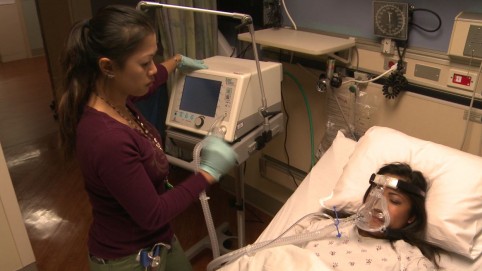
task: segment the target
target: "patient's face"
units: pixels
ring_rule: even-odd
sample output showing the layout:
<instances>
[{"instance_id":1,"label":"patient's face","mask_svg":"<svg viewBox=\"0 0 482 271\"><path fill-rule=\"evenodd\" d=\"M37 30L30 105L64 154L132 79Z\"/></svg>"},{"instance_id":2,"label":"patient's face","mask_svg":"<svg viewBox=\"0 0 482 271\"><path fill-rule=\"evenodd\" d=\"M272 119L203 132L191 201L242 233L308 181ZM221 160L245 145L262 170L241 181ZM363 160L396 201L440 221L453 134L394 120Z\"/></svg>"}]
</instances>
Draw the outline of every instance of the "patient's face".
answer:
<instances>
[{"instance_id":1,"label":"patient's face","mask_svg":"<svg viewBox=\"0 0 482 271\"><path fill-rule=\"evenodd\" d=\"M392 189L387 187L384 191L384 195L386 199L387 203L388 210L390 217L390 221L389 228L394 229L400 229L404 227L408 224L412 222L414 218L411 216L411 212L412 204L410 198L405 194L396 189Z\"/></svg>"},{"instance_id":2,"label":"patient's face","mask_svg":"<svg viewBox=\"0 0 482 271\"><path fill-rule=\"evenodd\" d=\"M393 189L388 187L384 187L383 194L386 200L388 212L390 217L390 223L387 228L394 229L400 229L404 227L408 224L414 222L414 217L411 215L412 203L409 197L407 194L397 189ZM370 236L383 238L385 233L379 232L371 232L369 233L364 233ZM376 227L379 227L384 221L374 221L374 223L377 223ZM401 177L393 175L387 174L386 175L397 178Z\"/></svg>"}]
</instances>

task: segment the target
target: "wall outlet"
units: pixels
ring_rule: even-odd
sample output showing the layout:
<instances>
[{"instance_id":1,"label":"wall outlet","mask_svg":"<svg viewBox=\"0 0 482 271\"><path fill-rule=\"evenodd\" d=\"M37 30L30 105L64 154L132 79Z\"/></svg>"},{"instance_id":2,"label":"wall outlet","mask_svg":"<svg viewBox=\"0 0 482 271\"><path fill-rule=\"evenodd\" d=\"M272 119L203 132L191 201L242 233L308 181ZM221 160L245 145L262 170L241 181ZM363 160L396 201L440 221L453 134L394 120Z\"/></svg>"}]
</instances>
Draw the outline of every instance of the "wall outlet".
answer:
<instances>
[{"instance_id":1,"label":"wall outlet","mask_svg":"<svg viewBox=\"0 0 482 271\"><path fill-rule=\"evenodd\" d=\"M391 68L391 67L397 63L398 63L398 59L389 58L385 58L384 61L384 70L387 70ZM407 62L405 61L403 61L403 65L402 74L405 74L407 66Z\"/></svg>"}]
</instances>

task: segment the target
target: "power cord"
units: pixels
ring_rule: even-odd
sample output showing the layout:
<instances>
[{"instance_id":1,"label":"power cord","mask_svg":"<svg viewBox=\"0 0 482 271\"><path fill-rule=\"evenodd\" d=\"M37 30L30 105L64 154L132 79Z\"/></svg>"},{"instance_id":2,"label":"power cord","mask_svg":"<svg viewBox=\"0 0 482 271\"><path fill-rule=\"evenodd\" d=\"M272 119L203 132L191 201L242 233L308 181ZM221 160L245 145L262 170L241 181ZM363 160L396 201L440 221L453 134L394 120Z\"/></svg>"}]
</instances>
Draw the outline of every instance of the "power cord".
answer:
<instances>
[{"instance_id":1,"label":"power cord","mask_svg":"<svg viewBox=\"0 0 482 271\"><path fill-rule=\"evenodd\" d=\"M438 21L438 25L436 28L432 29L428 29L421 26L417 24L413 23L413 21L412 21L409 23L410 25L418 28L426 32L434 32L438 31L441 27L442 23L441 17L435 12L431 10L423 8L414 9L416 8L412 9L412 15L413 17L413 12L421 11L430 13L432 14L436 17Z\"/></svg>"},{"instance_id":2,"label":"power cord","mask_svg":"<svg viewBox=\"0 0 482 271\"><path fill-rule=\"evenodd\" d=\"M282 104L285 114L286 118L284 119L286 120L285 125L285 134L284 143L283 145L285 154L287 159L287 163L288 167L287 167L289 175L290 175L295 186L296 187L300 186L299 185L296 181L296 179L294 175L291 170L291 165L289 153L287 148L288 130L288 126L290 118L290 116L287 110L285 100L283 91L281 91Z\"/></svg>"},{"instance_id":3,"label":"power cord","mask_svg":"<svg viewBox=\"0 0 482 271\"><path fill-rule=\"evenodd\" d=\"M287 8L284 0L281 0L286 14L287 14L288 18L292 24L293 25L293 29L296 30L297 30L297 26L295 22L292 18Z\"/></svg>"}]
</instances>

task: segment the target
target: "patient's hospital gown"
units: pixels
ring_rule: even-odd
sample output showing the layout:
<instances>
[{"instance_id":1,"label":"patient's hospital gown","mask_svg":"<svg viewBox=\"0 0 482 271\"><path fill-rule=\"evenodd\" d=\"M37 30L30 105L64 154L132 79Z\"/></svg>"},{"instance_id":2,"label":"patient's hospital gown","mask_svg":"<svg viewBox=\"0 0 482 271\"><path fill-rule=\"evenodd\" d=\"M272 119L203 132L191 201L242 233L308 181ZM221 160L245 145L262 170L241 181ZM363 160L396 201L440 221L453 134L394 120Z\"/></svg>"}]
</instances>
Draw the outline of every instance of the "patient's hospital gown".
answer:
<instances>
[{"instance_id":1,"label":"patient's hospital gown","mask_svg":"<svg viewBox=\"0 0 482 271\"><path fill-rule=\"evenodd\" d=\"M310 270L352 270L360 271L367 270L371 271L394 270L406 271L425 270L436 270L432 263L422 255L419 249L401 240L391 243L387 240L361 236L354 224L341 229L341 238L336 237L336 231L329 234L321 240L310 241L303 249L292 245L272 248L262 250L251 256L244 256L233 263L220 270L226 271L241 270ZM313 223L306 230L313 231L322 228L332 222L326 220Z\"/></svg>"},{"instance_id":2,"label":"patient's hospital gown","mask_svg":"<svg viewBox=\"0 0 482 271\"><path fill-rule=\"evenodd\" d=\"M316 255L323 262L334 270L368 270L372 271L387 270L399 270L403 271L414 270L434 270L433 264L426 258L423 255L418 248L409 244L402 240L396 241L392 243L387 240L361 236L356 226L349 226L341 231L341 237L339 238L333 235L324 239L309 242L305 248ZM311 231L315 229L308 229Z\"/></svg>"}]
</instances>

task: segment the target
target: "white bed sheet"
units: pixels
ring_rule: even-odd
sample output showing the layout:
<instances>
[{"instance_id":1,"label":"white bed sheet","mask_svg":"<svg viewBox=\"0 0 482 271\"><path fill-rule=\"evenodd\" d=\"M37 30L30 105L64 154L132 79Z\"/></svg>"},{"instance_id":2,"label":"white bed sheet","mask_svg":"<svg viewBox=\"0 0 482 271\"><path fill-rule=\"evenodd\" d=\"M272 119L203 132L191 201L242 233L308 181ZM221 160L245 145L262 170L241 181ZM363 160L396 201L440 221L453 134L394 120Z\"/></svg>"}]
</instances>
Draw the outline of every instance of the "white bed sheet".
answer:
<instances>
[{"instance_id":1,"label":"white bed sheet","mask_svg":"<svg viewBox=\"0 0 482 271\"><path fill-rule=\"evenodd\" d=\"M356 145L355 141L345 138L340 133L335 140L336 141L312 169L297 189L278 212L270 223L260 236L256 242L261 242L271 240L276 238L300 218L308 214L321 210L320 199L330 195L343 171L343 168ZM443 270L454 270L473 271L482 270L482 257L472 260L454 253L442 253L439 263Z\"/></svg>"}]
</instances>

